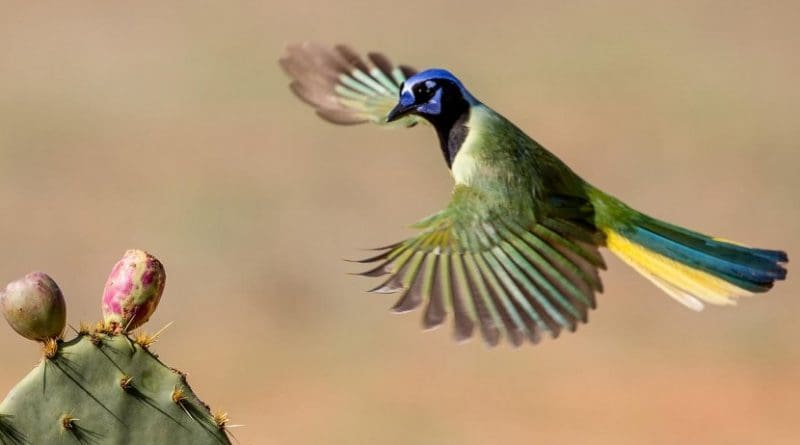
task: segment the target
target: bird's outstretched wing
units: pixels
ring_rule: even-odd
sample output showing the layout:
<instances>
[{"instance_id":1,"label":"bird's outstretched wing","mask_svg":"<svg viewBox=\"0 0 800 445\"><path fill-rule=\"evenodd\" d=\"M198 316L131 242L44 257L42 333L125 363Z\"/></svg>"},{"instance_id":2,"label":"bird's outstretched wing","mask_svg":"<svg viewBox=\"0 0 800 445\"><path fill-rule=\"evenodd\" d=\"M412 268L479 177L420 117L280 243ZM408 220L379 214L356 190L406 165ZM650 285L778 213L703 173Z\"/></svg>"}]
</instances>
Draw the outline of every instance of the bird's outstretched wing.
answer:
<instances>
[{"instance_id":1,"label":"bird's outstretched wing","mask_svg":"<svg viewBox=\"0 0 800 445\"><path fill-rule=\"evenodd\" d=\"M330 48L307 42L289 45L286 50L286 55L280 59L281 66L292 79L290 88L298 97L315 108L319 116L333 123L346 125L372 122L383 125L387 124L386 117L397 101L401 84L417 71L405 65L395 67L385 55L378 53L368 53L366 62L354 51L344 44ZM412 126L421 121L418 117L409 115L397 121L397 125Z\"/></svg>"},{"instance_id":2,"label":"bird's outstretched wing","mask_svg":"<svg viewBox=\"0 0 800 445\"><path fill-rule=\"evenodd\" d=\"M598 238L591 230L568 219L555 216L540 219L513 217L487 214L464 222L452 206L416 225L423 231L418 236L385 248L383 252L362 262L379 264L362 274L368 276L389 275L387 279L371 292L386 293L400 292L401 296L392 309L397 312L405 312L424 304L423 327L432 328L443 324L448 312L453 314L455 339L464 340L472 336L476 323L488 345L497 345L503 331L513 345L520 345L526 338L536 343L544 332L556 337L563 328L574 331L580 322L586 322L588 310L595 307L595 292L603 291L597 268L606 268L597 248Z\"/></svg>"}]
</instances>

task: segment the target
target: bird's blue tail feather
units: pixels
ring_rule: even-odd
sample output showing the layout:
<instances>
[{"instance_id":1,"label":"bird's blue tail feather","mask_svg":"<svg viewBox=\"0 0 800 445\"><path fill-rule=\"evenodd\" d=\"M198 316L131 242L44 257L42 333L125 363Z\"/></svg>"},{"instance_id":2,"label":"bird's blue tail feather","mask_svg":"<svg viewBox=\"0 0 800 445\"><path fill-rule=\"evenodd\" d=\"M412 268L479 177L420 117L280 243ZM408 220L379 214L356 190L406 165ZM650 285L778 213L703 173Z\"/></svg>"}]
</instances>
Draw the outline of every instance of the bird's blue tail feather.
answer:
<instances>
[{"instance_id":1,"label":"bird's blue tail feather","mask_svg":"<svg viewBox=\"0 0 800 445\"><path fill-rule=\"evenodd\" d=\"M764 292L770 289L776 280L783 280L786 276L786 269L781 265L789 260L787 254L782 251L747 247L733 242L701 234L648 216L634 210L608 195L604 195L595 208L599 213L599 226L606 236L606 245L614 253L677 300L694 309L701 309L704 302L715 304L733 304L736 298Z\"/></svg>"}]
</instances>

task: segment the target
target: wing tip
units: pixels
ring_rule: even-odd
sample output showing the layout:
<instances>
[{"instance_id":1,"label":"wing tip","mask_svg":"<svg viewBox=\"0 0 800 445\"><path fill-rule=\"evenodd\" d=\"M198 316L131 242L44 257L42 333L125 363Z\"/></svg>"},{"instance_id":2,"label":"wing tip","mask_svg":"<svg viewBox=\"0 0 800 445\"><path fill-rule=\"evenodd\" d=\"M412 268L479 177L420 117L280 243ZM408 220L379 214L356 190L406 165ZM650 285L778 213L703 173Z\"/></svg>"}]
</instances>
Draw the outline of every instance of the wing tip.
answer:
<instances>
[{"instance_id":1,"label":"wing tip","mask_svg":"<svg viewBox=\"0 0 800 445\"><path fill-rule=\"evenodd\" d=\"M315 108L316 114L326 121L339 125L355 125L370 122L388 126L384 118L396 99L395 95L402 80L417 71L407 65L400 65L396 69L385 55L375 52L368 52L366 60L348 44L338 44L331 46L322 45L311 41L296 43L289 43L285 46L284 53L278 60L278 64L291 79L290 88L299 99ZM420 119L410 116L399 120L406 128L415 125ZM398 69L402 75L397 74Z\"/></svg>"}]
</instances>

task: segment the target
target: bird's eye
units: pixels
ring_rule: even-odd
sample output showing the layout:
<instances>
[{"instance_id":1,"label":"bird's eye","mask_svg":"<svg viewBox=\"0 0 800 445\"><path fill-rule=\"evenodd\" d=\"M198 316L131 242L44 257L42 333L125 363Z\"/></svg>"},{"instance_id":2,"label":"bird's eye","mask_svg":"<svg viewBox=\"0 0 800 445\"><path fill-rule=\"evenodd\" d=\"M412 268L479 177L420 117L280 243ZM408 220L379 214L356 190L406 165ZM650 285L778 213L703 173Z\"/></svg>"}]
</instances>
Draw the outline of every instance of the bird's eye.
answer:
<instances>
[{"instance_id":1,"label":"bird's eye","mask_svg":"<svg viewBox=\"0 0 800 445\"><path fill-rule=\"evenodd\" d=\"M436 82L429 80L424 82L417 84L413 87L414 94L418 101L426 101L432 97L436 86Z\"/></svg>"}]
</instances>

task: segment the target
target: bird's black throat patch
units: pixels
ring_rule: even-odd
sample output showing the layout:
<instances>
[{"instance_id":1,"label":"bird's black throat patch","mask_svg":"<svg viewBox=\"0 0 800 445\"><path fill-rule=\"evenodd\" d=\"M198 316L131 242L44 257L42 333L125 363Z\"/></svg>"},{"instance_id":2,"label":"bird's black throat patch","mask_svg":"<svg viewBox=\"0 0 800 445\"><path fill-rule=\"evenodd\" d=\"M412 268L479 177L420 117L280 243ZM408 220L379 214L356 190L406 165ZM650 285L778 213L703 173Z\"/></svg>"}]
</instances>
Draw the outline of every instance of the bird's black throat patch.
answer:
<instances>
[{"instance_id":1,"label":"bird's black throat patch","mask_svg":"<svg viewBox=\"0 0 800 445\"><path fill-rule=\"evenodd\" d=\"M446 135L439 133L440 142L443 155L448 166L448 168L452 168L452 164L458 152L466 139L469 129L466 124L467 124L469 117L469 108L467 108L457 120L452 125Z\"/></svg>"},{"instance_id":2,"label":"bird's black throat patch","mask_svg":"<svg viewBox=\"0 0 800 445\"><path fill-rule=\"evenodd\" d=\"M441 112L435 115L427 114L422 115L435 127L440 141L440 146L448 168L452 168L452 164L468 133L467 123L469 118L470 110L470 104L463 96L459 87L446 81L443 85Z\"/></svg>"}]
</instances>

